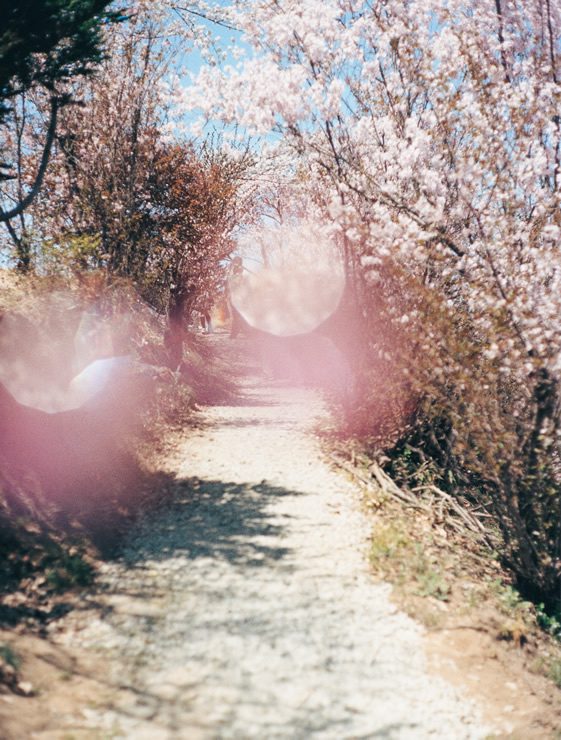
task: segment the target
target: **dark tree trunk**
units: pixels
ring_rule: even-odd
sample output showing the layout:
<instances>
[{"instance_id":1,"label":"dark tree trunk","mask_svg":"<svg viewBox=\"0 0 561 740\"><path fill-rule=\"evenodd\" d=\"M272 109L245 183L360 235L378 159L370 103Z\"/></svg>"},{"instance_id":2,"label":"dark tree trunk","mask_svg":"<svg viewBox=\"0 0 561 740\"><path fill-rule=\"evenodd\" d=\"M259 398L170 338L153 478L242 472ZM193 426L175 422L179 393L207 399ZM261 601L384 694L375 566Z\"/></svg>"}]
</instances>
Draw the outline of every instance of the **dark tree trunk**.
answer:
<instances>
[{"instance_id":1,"label":"dark tree trunk","mask_svg":"<svg viewBox=\"0 0 561 740\"><path fill-rule=\"evenodd\" d=\"M52 96L50 103L50 119L45 142L39 168L32 186L27 195L20 200L16 205L6 212L0 208L0 222L7 222L17 216L24 212L27 207L32 203L38 194L44 178L48 164L56 132L57 118L61 103L60 97Z\"/></svg>"},{"instance_id":2,"label":"dark tree trunk","mask_svg":"<svg viewBox=\"0 0 561 740\"><path fill-rule=\"evenodd\" d=\"M177 369L181 363L183 358L183 347L185 336L185 325L189 294L183 286L179 285L171 290L168 303L168 327L164 338L164 342L167 353L168 366L173 370Z\"/></svg>"}]
</instances>

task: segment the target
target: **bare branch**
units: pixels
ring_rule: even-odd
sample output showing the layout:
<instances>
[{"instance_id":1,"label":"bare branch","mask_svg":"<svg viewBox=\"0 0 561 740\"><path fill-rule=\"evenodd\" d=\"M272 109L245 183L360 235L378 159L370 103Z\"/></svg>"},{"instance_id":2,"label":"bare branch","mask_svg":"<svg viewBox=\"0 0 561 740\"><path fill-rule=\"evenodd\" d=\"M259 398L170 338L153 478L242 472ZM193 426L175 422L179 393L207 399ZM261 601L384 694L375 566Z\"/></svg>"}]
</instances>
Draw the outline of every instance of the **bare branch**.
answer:
<instances>
[{"instance_id":1,"label":"bare branch","mask_svg":"<svg viewBox=\"0 0 561 740\"><path fill-rule=\"evenodd\" d=\"M202 12L195 10L191 8L187 8L179 5L175 5L171 7L177 15L181 16L180 11L197 17L219 26L239 33L241 29L235 27L229 24L224 21L212 17Z\"/></svg>"},{"instance_id":2,"label":"bare branch","mask_svg":"<svg viewBox=\"0 0 561 740\"><path fill-rule=\"evenodd\" d=\"M60 99L54 95L50 102L50 118L44 147L39 168L33 185L28 194L15 206L8 211L0 210L0 222L6 223L11 219L19 215L33 202L40 190L46 171L55 137Z\"/></svg>"}]
</instances>

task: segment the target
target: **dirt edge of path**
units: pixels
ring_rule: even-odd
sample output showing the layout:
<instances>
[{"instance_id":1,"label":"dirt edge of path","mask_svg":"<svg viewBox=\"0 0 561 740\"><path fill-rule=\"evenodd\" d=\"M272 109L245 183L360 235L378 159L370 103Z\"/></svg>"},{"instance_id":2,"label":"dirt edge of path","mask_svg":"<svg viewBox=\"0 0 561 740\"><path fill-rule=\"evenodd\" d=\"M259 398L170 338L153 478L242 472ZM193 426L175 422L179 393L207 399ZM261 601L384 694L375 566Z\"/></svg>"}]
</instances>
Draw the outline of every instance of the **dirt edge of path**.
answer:
<instances>
[{"instance_id":1,"label":"dirt edge of path","mask_svg":"<svg viewBox=\"0 0 561 740\"><path fill-rule=\"evenodd\" d=\"M425 647L430 671L449 681L480 706L485 721L497 728L496 737L507 737L516 740L535 738L557 740L561 737L561 688L550 676L557 665L561 669L561 644L537 626L535 607L519 598L497 560L475 545L470 538L447 530L437 518L412 510L387 497L375 484L365 486L346 465L342 471L358 485L362 492L363 507L372 524L370 563L374 579L393 584L392 601L399 608L425 627ZM330 440L322 436L324 453L335 467L341 469Z\"/></svg>"}]
</instances>

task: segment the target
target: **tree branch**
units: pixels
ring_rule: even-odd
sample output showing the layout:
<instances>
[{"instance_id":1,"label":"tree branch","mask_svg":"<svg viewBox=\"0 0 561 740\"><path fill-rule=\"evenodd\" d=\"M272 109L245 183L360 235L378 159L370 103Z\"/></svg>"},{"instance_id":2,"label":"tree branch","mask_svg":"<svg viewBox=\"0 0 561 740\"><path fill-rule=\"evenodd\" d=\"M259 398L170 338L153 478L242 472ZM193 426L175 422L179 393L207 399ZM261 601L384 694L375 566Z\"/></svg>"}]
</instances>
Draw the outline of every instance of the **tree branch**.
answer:
<instances>
[{"instance_id":1,"label":"tree branch","mask_svg":"<svg viewBox=\"0 0 561 740\"><path fill-rule=\"evenodd\" d=\"M224 21L219 19L197 10L178 5L175 5L171 7L175 13L181 17L180 11L200 18L214 24L236 32L240 32L240 29L233 26Z\"/></svg>"},{"instance_id":2,"label":"tree branch","mask_svg":"<svg viewBox=\"0 0 561 740\"><path fill-rule=\"evenodd\" d=\"M9 220L6 220L5 223L11 238L15 245L16 249L19 249L21 245L21 241L11 223Z\"/></svg>"},{"instance_id":3,"label":"tree branch","mask_svg":"<svg viewBox=\"0 0 561 740\"><path fill-rule=\"evenodd\" d=\"M54 95L50 101L50 118L44 147L39 168L33 186L27 195L15 206L8 211L4 211L0 209L0 222L6 223L11 219L21 214L33 201L36 197L41 187L48 164L56 131L58 112L60 104L60 99Z\"/></svg>"},{"instance_id":4,"label":"tree branch","mask_svg":"<svg viewBox=\"0 0 561 740\"><path fill-rule=\"evenodd\" d=\"M498 23L498 36L500 47L501 62L505 75L505 81L509 84L511 83L505 51L505 43L503 25L503 13L501 4L501 0L495 0L495 4Z\"/></svg>"}]
</instances>

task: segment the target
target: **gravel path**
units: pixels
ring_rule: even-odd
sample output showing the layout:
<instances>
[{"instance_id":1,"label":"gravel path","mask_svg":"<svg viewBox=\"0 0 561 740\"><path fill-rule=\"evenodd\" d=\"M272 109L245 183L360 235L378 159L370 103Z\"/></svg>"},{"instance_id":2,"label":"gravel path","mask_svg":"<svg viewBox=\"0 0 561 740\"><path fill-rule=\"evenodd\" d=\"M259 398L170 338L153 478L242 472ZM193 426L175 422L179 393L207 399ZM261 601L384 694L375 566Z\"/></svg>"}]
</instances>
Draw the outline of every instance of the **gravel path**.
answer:
<instances>
[{"instance_id":1,"label":"gravel path","mask_svg":"<svg viewBox=\"0 0 561 740\"><path fill-rule=\"evenodd\" d=\"M205 412L206 429L185 437L176 461L177 493L172 508L141 524L128 540L122 562L105 566L102 581L109 609L104 617L74 615L67 620L62 639L98 650L107 658L108 674L122 686L109 711L85 710L87 723L105 736L140 739L268 738L482 738L487 735L472 705L459 697L450 685L428 673L423 655L422 629L389 602L389 586L375 583L369 575L366 556L368 523L360 511L357 489L323 461L317 442L307 430L326 413L316 395L307 390L290 388L251 375L245 382L244 399L239 405L212 407Z\"/></svg>"}]
</instances>

